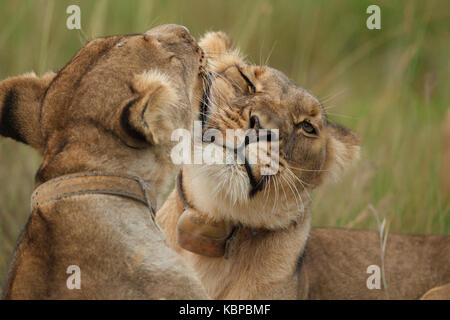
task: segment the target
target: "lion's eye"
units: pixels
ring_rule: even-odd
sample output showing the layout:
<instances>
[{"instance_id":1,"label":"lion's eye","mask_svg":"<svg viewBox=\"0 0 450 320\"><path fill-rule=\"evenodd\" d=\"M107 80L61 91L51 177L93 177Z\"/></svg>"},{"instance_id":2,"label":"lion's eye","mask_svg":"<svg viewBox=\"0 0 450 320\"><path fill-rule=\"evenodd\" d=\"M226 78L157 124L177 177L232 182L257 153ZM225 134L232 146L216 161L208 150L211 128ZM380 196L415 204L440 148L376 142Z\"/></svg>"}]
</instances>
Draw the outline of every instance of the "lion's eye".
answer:
<instances>
[{"instance_id":1,"label":"lion's eye","mask_svg":"<svg viewBox=\"0 0 450 320\"><path fill-rule=\"evenodd\" d=\"M309 134L315 135L317 134L316 130L313 125L309 122L305 120L306 121L303 121L299 124L300 126L304 131L305 132Z\"/></svg>"},{"instance_id":2,"label":"lion's eye","mask_svg":"<svg viewBox=\"0 0 450 320\"><path fill-rule=\"evenodd\" d=\"M247 85L247 89L250 94L254 94L256 91L256 87L254 85L249 79L242 71L239 67L237 67L238 71L245 81Z\"/></svg>"}]
</instances>

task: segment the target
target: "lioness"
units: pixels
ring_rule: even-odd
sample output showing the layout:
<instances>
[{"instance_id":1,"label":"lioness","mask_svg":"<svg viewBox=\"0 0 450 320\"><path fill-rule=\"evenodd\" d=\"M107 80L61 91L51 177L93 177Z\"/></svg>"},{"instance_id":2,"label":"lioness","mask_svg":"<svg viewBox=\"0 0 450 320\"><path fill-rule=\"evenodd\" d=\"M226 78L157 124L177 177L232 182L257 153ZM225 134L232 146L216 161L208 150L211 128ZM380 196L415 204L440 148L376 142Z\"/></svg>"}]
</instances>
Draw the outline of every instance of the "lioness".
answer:
<instances>
[{"instance_id":1,"label":"lioness","mask_svg":"<svg viewBox=\"0 0 450 320\"><path fill-rule=\"evenodd\" d=\"M211 297L222 299L417 299L430 288L450 282L450 236L419 236L389 235L384 254L384 269L381 262L380 241L377 232L331 228L311 228L310 196L311 190L322 183L325 178L338 176L359 157L359 139L350 130L329 121L321 104L312 94L292 82L282 73L268 67L247 65L230 46L230 40L222 33L209 33L200 43L209 60L212 76L205 100L203 122L204 130L214 128L226 136L225 129L250 129L249 139L243 146L248 152L253 143L264 137L268 144L279 143L279 168L274 175L262 175L260 170L268 165L264 162L237 164L185 165L177 182L177 187L157 214L157 220L164 230L171 244L194 268ZM225 150L227 159L233 158L237 148L229 146L228 141L208 140L203 144ZM378 283L369 280L368 267L374 265L380 269ZM279 129L278 135L261 137L259 133L264 129ZM388 290L383 290L384 281Z\"/></svg>"},{"instance_id":2,"label":"lioness","mask_svg":"<svg viewBox=\"0 0 450 320\"><path fill-rule=\"evenodd\" d=\"M186 28L178 25L162 25L142 34L106 37L93 40L86 44L61 71L38 77L32 74L9 78L0 83L0 134L30 145L43 155L43 161L36 175L36 186L41 186L34 192L31 215L19 239L11 261L3 291L3 298L12 299L134 299L165 299L208 298L203 288L175 252L167 247L164 236L152 219L152 212L157 207L156 198L161 198L173 179L174 165L169 161L170 135L173 128L190 128L192 108L199 109L198 97L203 94L202 74L205 63L204 54Z\"/></svg>"}]
</instances>

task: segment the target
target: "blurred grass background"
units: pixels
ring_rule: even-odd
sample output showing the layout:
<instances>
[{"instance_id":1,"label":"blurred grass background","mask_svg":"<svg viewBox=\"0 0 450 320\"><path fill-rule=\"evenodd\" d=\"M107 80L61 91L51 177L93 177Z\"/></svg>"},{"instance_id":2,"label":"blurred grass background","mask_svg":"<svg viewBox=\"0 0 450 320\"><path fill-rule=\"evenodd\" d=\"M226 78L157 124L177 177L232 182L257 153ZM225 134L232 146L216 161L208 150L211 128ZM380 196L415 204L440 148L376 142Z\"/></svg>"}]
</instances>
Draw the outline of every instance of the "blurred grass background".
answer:
<instances>
[{"instance_id":1,"label":"blurred grass background","mask_svg":"<svg viewBox=\"0 0 450 320\"><path fill-rule=\"evenodd\" d=\"M66 29L66 7L74 3L80 5L83 34L89 38L115 34L140 33L158 24L173 23L186 25L197 39L207 30L223 30L229 33L251 62L258 64L266 63L282 71L322 100L332 120L350 127L362 138L362 157L358 165L338 183L324 186L314 192L314 225L377 229L374 211L386 218L390 226L389 232L450 234L450 205L444 201L439 188L439 177L441 148L440 127L444 112L449 106L450 1L349 1L236 0L188 1L121 1L117 0L77 1L11 0L0 2L0 79L34 70L37 74L61 69L83 44L81 32ZM4 275L15 241L29 214L29 200L33 187L34 176L41 159L31 148L8 139L0 139L0 278ZM381 6L381 30L367 30L366 25L366 9L371 3Z\"/></svg>"}]
</instances>

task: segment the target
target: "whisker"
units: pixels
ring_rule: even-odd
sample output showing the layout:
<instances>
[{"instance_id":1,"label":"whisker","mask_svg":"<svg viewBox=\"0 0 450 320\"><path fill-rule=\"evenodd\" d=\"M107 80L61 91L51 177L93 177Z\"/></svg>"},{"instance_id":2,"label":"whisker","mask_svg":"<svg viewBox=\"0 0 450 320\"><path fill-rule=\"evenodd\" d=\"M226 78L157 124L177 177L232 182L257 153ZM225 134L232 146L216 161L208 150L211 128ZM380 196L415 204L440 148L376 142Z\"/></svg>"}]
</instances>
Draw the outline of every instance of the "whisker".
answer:
<instances>
[{"instance_id":1,"label":"whisker","mask_svg":"<svg viewBox=\"0 0 450 320\"><path fill-rule=\"evenodd\" d=\"M296 187L294 182L293 182L289 176L286 176L286 177L290 182L289 186L291 186L291 184L293 188L294 189L290 188L294 196L296 191L297 196L298 195L302 205L302 209L300 211L299 205L298 207L299 211L303 213L305 209L304 203L302 198L301 195ZM295 188L295 193L294 191Z\"/></svg>"},{"instance_id":2,"label":"whisker","mask_svg":"<svg viewBox=\"0 0 450 320\"><path fill-rule=\"evenodd\" d=\"M292 171L287 168L286 167L286 172L289 174L299 182L303 189L306 193L310 201L312 200L310 195L307 190L305 186L305 184L307 185L311 185L307 183L294 174Z\"/></svg>"},{"instance_id":3,"label":"whisker","mask_svg":"<svg viewBox=\"0 0 450 320\"><path fill-rule=\"evenodd\" d=\"M297 196L296 194L291 186L291 182L289 182L286 177L285 177L283 173L282 172L280 176L284 179L284 180L287 184L289 188L290 189L292 194L293 194L297 209L298 210L300 211L300 202L298 201Z\"/></svg>"},{"instance_id":4,"label":"whisker","mask_svg":"<svg viewBox=\"0 0 450 320\"><path fill-rule=\"evenodd\" d=\"M286 165L285 168L288 169L292 169L301 171L312 172L326 172L330 170L320 169L306 169L297 167L289 166L291 165Z\"/></svg>"}]
</instances>

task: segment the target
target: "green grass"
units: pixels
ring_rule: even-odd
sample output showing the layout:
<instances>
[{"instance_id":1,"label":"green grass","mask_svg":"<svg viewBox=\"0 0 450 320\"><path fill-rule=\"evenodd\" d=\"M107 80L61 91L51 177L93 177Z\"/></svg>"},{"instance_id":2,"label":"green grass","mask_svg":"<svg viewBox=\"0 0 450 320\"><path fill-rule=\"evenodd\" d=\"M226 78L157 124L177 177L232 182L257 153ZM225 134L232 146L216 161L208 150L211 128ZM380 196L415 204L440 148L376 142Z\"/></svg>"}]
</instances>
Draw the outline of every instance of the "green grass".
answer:
<instances>
[{"instance_id":1,"label":"green grass","mask_svg":"<svg viewBox=\"0 0 450 320\"><path fill-rule=\"evenodd\" d=\"M370 206L388 221L389 232L450 234L450 204L445 202L440 193L439 182L441 144L440 127L443 114L449 106L449 88L450 4L446 1L293 1L289 0L269 1L217 1L103 1L22 1L0 1L0 79L33 70L39 73L62 68L81 46L85 37L141 32L161 23L185 24L197 38L207 30L223 30L229 33L251 62L268 64L282 71L323 100L331 118L354 129L362 140L362 157L356 167L338 183L325 185L314 192L314 225L377 229L377 223ZM4 274L16 237L28 217L34 174L41 160L33 150L8 139L0 139L0 277ZM66 29L66 7L71 4L80 4L83 33ZM382 30L372 30L365 28L367 6L375 2L381 6Z\"/></svg>"}]
</instances>

